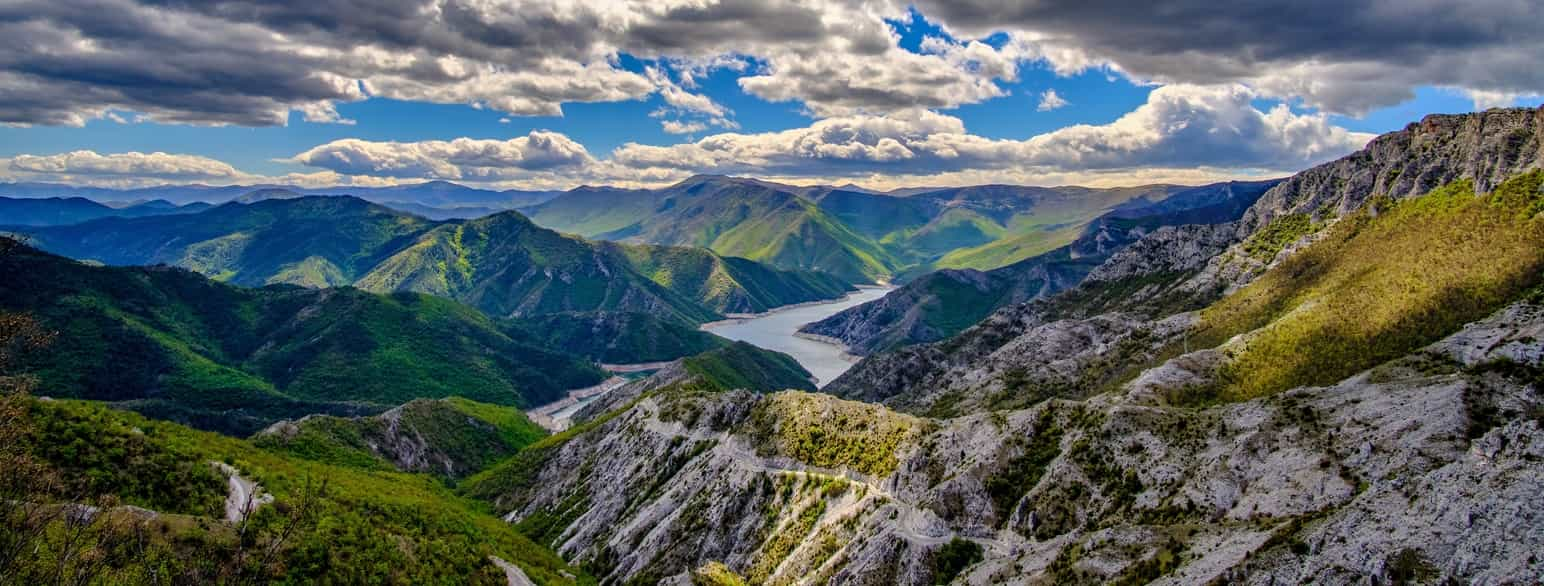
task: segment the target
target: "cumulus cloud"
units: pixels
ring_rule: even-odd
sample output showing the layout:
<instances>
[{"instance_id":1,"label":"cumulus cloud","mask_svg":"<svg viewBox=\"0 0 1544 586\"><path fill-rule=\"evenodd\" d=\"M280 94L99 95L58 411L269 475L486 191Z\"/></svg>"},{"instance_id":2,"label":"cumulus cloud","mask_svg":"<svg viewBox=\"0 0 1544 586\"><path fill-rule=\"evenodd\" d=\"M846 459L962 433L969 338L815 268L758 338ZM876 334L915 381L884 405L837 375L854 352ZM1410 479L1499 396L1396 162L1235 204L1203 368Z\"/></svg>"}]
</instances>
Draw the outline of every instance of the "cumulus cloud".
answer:
<instances>
[{"instance_id":1,"label":"cumulus cloud","mask_svg":"<svg viewBox=\"0 0 1544 586\"><path fill-rule=\"evenodd\" d=\"M1036 110L1042 112L1058 109L1070 103L1057 94L1054 89L1048 89L1040 94Z\"/></svg>"},{"instance_id":2,"label":"cumulus cloud","mask_svg":"<svg viewBox=\"0 0 1544 586\"><path fill-rule=\"evenodd\" d=\"M351 139L336 140L310 149L294 156L289 161L348 175L385 176L390 177L490 181L517 178L535 172L581 167L594 160L584 147L563 134L549 131L532 131L526 136L505 140L459 138L450 141L380 142Z\"/></svg>"},{"instance_id":3,"label":"cumulus cloud","mask_svg":"<svg viewBox=\"0 0 1544 586\"><path fill-rule=\"evenodd\" d=\"M1150 167L1181 168L1186 167L1296 169L1339 156L1362 146L1372 135L1349 132L1330 123L1324 114L1296 114L1284 104L1263 112L1252 105L1258 94L1242 85L1168 86L1152 90L1146 103L1110 124L1072 126L1020 141L987 138L967 133L961 119L927 110L910 110L884 115L853 115L822 119L804 128L757 134L724 133L673 146L623 145L611 156L615 163L636 168L663 168L697 172L754 173L777 175L859 176L878 172L917 176L983 170L1007 170L1058 173Z\"/></svg>"}]
</instances>

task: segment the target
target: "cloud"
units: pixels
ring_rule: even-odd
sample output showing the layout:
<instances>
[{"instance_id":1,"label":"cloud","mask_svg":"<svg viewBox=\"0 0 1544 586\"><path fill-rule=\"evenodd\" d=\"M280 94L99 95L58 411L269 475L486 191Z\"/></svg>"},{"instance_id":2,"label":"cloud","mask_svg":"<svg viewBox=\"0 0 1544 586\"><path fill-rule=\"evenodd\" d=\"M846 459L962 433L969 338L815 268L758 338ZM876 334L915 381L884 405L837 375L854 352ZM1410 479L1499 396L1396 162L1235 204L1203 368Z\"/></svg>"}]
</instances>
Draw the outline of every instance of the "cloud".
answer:
<instances>
[{"instance_id":1,"label":"cloud","mask_svg":"<svg viewBox=\"0 0 1544 586\"><path fill-rule=\"evenodd\" d=\"M1042 112L1058 109L1070 103L1057 94L1054 89L1048 89L1041 93L1036 110Z\"/></svg>"},{"instance_id":2,"label":"cloud","mask_svg":"<svg viewBox=\"0 0 1544 586\"><path fill-rule=\"evenodd\" d=\"M1138 80L1186 84L1243 83L1275 97L1295 98L1331 112L1356 114L1409 99L1418 86L1448 86L1488 92L1523 94L1544 92L1544 71L1536 66L1544 54L1544 38L1537 34L1537 22L1544 22L1544 4L1513 0L1327 0L1218 3L1204 0L1180 0L1163 3L1160 10L1141 10L1120 2L1003 2L999 0L917 0L916 8L954 34L977 38L997 32L1013 33L1030 42L1053 68L1064 73L1105 66Z\"/></svg>"},{"instance_id":3,"label":"cloud","mask_svg":"<svg viewBox=\"0 0 1544 586\"><path fill-rule=\"evenodd\" d=\"M10 172L61 180L73 178L118 178L131 177L170 180L198 180L238 178L244 175L227 163L202 156L180 154L131 152L104 155L88 150L79 150L71 152L45 156L19 155L10 159L7 166Z\"/></svg>"},{"instance_id":4,"label":"cloud","mask_svg":"<svg viewBox=\"0 0 1544 586\"><path fill-rule=\"evenodd\" d=\"M709 127L705 124L700 122L682 122L674 120L661 120L662 129L667 133L674 134L691 134L703 131Z\"/></svg>"},{"instance_id":5,"label":"cloud","mask_svg":"<svg viewBox=\"0 0 1544 586\"><path fill-rule=\"evenodd\" d=\"M545 131L532 131L526 136L505 140L458 138L450 141L380 142L352 139L336 140L299 153L287 161L324 169L347 175L381 176L403 178L488 181L514 179L531 173L580 167L594 160L581 144L560 133Z\"/></svg>"},{"instance_id":6,"label":"cloud","mask_svg":"<svg viewBox=\"0 0 1544 586\"><path fill-rule=\"evenodd\" d=\"M914 176L986 170L1059 173L1162 167L1297 169L1347 153L1364 145L1371 135L1350 132L1331 124L1323 114L1297 114L1284 104L1263 112L1252 105L1258 93L1237 84L1218 86L1168 86L1155 89L1143 105L1110 124L1072 126L1020 141L987 138L967 133L961 119L927 110L910 110L884 115L850 115L819 120L807 127L760 134L724 133L673 146L624 145L615 151L611 160L623 166L701 172L820 176L859 176L878 172Z\"/></svg>"}]
</instances>

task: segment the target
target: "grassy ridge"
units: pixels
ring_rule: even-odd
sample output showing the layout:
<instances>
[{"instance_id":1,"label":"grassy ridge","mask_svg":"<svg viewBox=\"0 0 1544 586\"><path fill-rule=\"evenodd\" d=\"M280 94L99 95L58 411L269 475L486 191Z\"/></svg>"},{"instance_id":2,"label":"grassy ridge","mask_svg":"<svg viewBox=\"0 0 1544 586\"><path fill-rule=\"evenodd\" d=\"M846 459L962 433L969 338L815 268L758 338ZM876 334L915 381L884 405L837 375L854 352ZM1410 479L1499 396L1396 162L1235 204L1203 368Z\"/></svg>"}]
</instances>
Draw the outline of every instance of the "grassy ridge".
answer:
<instances>
[{"instance_id":1,"label":"grassy ridge","mask_svg":"<svg viewBox=\"0 0 1544 586\"><path fill-rule=\"evenodd\" d=\"M1544 207L1544 172L1537 171L1508 180L1489 195L1475 195L1472 183L1462 180L1416 198L1397 201L1379 198L1327 228L1321 240L1290 257L1245 288L1204 310L1200 327L1203 346L1221 344L1237 334L1253 332L1240 343L1226 347L1229 357L1216 398L1240 401L1302 385L1327 384L1419 348L1497 310L1544 279L1544 222L1538 215Z\"/></svg>"},{"instance_id":2,"label":"grassy ridge","mask_svg":"<svg viewBox=\"0 0 1544 586\"><path fill-rule=\"evenodd\" d=\"M735 342L728 346L683 359L683 365L686 370L708 384L721 390L743 389L761 392L770 392L787 389L815 390L810 374L791 357L781 353L766 351L745 342Z\"/></svg>"}]
</instances>

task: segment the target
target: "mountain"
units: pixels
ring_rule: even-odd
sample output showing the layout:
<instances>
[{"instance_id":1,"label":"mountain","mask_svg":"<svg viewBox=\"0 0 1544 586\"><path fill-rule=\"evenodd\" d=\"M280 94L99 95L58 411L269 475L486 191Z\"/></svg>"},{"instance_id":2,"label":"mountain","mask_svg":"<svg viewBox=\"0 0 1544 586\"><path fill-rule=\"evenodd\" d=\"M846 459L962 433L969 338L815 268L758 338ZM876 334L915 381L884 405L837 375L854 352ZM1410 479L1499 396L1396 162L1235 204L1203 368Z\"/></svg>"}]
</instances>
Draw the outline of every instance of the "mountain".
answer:
<instances>
[{"instance_id":1,"label":"mountain","mask_svg":"<svg viewBox=\"0 0 1544 586\"><path fill-rule=\"evenodd\" d=\"M895 278L908 279L938 268L992 269L1010 265L1071 243L1099 216L1125 205L1152 205L1189 188L1161 185L1107 189L992 185L922 190L904 197L865 190L826 186L800 187L746 178L702 175L659 189L578 188L540 205L521 209L540 225L597 239L706 247L727 256L743 257L780 267L819 270L860 284Z\"/></svg>"},{"instance_id":2,"label":"mountain","mask_svg":"<svg viewBox=\"0 0 1544 586\"><path fill-rule=\"evenodd\" d=\"M162 267L134 268L94 267L19 246L0 259L0 311L29 313L67 342L22 364L50 396L99 400L210 429L243 435L279 419L314 413L354 414L374 412L417 398L461 397L504 405L529 406L557 400L568 389L592 385L605 377L584 359L548 348L518 327L503 327L472 309L444 299L408 293L379 296L354 289L306 289L289 286L245 289L219 283L185 270Z\"/></svg>"},{"instance_id":3,"label":"mountain","mask_svg":"<svg viewBox=\"0 0 1544 586\"><path fill-rule=\"evenodd\" d=\"M660 190L622 190L603 188L579 188L548 202L526 210L537 223L558 230L600 239L709 248L721 254L765 262L782 268L814 270L829 273L855 283L872 282L895 271L899 264L888 252L822 211L816 204L778 185L754 180L701 175Z\"/></svg>"},{"instance_id":4,"label":"mountain","mask_svg":"<svg viewBox=\"0 0 1544 586\"><path fill-rule=\"evenodd\" d=\"M207 205L195 204L177 206L163 200L145 201L119 207L113 207L80 197L53 197L30 199L0 197L0 225L21 226L48 226L73 224L106 217L137 217L166 214L191 213L207 209Z\"/></svg>"},{"instance_id":5,"label":"mountain","mask_svg":"<svg viewBox=\"0 0 1544 586\"><path fill-rule=\"evenodd\" d=\"M597 310L654 312L669 319L695 324L716 319L724 312L757 312L781 305L841 296L847 286L832 277L804 272L778 271L703 251L593 243L537 227L517 212L504 212L472 220L433 221L351 197L304 196L225 204L197 214L128 219L104 219L77 225L18 229L40 247L63 255L115 265L168 264L192 269L223 281L248 286L283 283L314 287L353 285L375 292L411 291L453 298L500 317Z\"/></svg>"},{"instance_id":6,"label":"mountain","mask_svg":"<svg viewBox=\"0 0 1544 586\"><path fill-rule=\"evenodd\" d=\"M1495 583L1532 579L1544 536L1529 523L1544 487L1544 178L1539 109L1432 118L1369 144L1372 151L1401 145L1402 153L1354 154L1273 186L1232 223L1159 226L1110 256L1075 288L1007 307L952 338L870 356L818 394L727 392L666 385L641 392L540 445L459 485L463 495L488 502L521 532L612 583L686 581L924 584L953 583ZM1304 191L1305 177L1357 177L1395 159L1406 172L1445 180L1412 192L1341 191L1337 181ZM1340 194L1305 208L1297 203L1324 193Z\"/></svg>"},{"instance_id":7,"label":"mountain","mask_svg":"<svg viewBox=\"0 0 1544 586\"><path fill-rule=\"evenodd\" d=\"M573 354L587 357L601 363L619 364L669 361L730 345L727 339L645 313L627 312L583 312L546 314L521 320L531 335L544 341L548 346Z\"/></svg>"},{"instance_id":8,"label":"mountain","mask_svg":"<svg viewBox=\"0 0 1544 586\"><path fill-rule=\"evenodd\" d=\"M512 455L545 436L547 432L515 408L470 401L456 396L443 399L417 399L377 415L351 418L319 415L275 423L252 437L252 441L260 447L301 457L309 461L370 469L428 473L451 478L464 477Z\"/></svg>"},{"instance_id":9,"label":"mountain","mask_svg":"<svg viewBox=\"0 0 1544 586\"><path fill-rule=\"evenodd\" d=\"M1222 223L1234 220L1278 181L1223 183L1182 190L1153 201L1142 195L1129 200L1082 227L1082 234L1070 244L1007 266L985 272L968 269L946 269L924 274L883 297L802 327L800 331L838 341L855 354L866 355L907 345L940 340L961 332L998 309L1055 293L1074 286L1110 256L1161 226Z\"/></svg>"}]
</instances>

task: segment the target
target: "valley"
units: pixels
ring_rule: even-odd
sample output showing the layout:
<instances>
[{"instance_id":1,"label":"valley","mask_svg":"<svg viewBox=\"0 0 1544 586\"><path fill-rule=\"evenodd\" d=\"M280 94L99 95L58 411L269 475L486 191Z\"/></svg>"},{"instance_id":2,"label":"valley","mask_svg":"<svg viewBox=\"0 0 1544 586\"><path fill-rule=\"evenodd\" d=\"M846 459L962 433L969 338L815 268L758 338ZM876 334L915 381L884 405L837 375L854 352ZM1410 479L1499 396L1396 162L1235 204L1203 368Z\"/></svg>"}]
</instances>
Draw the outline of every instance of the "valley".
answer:
<instances>
[{"instance_id":1,"label":"valley","mask_svg":"<svg viewBox=\"0 0 1544 586\"><path fill-rule=\"evenodd\" d=\"M270 193L208 207L111 208L64 199L26 202L0 242L0 539L0 576L47 583L68 568L88 584L159 583L163 572L189 583L328 582L671 585L908 584L1511 583L1540 574L1544 544L1544 315L1544 107L1428 117L1284 179L1112 188L980 186L887 193L703 175L660 189L576 188L517 210L436 221L352 197ZM541 226L545 220L593 233L575 236ZM264 506L230 514L242 493Z\"/></svg>"}]
</instances>

